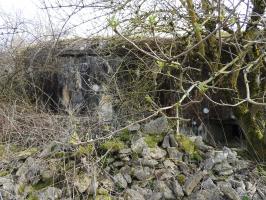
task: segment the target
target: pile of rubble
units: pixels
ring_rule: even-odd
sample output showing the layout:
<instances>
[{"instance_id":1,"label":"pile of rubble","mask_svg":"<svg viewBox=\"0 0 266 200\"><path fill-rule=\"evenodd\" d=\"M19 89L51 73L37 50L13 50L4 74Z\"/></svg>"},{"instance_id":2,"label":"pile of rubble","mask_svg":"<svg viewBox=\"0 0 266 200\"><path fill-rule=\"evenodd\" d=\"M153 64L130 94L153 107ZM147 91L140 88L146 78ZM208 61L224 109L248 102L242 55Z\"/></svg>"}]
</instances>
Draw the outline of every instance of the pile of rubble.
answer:
<instances>
[{"instance_id":1,"label":"pile of rubble","mask_svg":"<svg viewBox=\"0 0 266 200\"><path fill-rule=\"evenodd\" d=\"M0 199L22 199L39 200L62 199L68 200L73 199L94 199L103 200L112 199L145 200L169 199L200 200L220 200L224 199L239 200L266 200L266 177L258 169L254 162L241 159L234 150L226 147L222 149L216 149L205 144L199 136L188 137L183 135L176 135L170 130L166 119L162 117L141 126L137 124L129 128L112 139L96 144L76 145L70 142L66 144L54 142L42 149L31 149L14 152L7 157L2 151L0 166Z\"/></svg>"}]
</instances>

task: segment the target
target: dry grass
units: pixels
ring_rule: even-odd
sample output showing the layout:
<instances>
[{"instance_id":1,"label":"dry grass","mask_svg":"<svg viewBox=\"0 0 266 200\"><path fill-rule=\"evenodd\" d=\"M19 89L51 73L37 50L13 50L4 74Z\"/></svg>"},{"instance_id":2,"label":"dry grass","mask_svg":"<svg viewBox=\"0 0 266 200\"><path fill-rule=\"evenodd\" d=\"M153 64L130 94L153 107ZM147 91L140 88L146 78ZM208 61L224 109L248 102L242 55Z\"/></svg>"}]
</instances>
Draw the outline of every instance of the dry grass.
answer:
<instances>
[{"instance_id":1,"label":"dry grass","mask_svg":"<svg viewBox=\"0 0 266 200\"><path fill-rule=\"evenodd\" d=\"M47 144L52 141L63 141L67 139L75 130L82 139L90 139L87 137L94 137L91 135L98 127L99 129L97 122L91 120L95 119L87 115L86 117L82 116L67 115L63 113L62 114L58 114L46 112L35 108L28 104L18 104L15 102L0 102L0 139L1 143L13 143L18 145L27 146L36 146L43 145Z\"/></svg>"}]
</instances>

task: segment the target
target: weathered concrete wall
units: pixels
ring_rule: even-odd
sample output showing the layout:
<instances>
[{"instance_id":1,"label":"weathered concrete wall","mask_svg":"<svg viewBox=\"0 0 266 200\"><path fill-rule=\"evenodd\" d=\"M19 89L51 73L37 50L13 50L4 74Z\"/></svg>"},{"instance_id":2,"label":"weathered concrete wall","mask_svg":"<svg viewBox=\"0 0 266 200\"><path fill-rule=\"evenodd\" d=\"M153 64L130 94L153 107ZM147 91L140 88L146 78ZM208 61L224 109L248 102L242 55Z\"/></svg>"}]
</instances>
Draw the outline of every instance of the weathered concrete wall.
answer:
<instances>
[{"instance_id":1,"label":"weathered concrete wall","mask_svg":"<svg viewBox=\"0 0 266 200\"><path fill-rule=\"evenodd\" d=\"M111 120L112 106L112 99L110 94L108 94L108 88L110 83L110 79L114 71L122 62L118 56L109 54L109 53L100 54L102 46L99 47L100 44L94 46L88 42L84 41L84 43L72 45L62 48L57 47L57 50L53 50L49 51L48 47L43 47L39 50L32 48L25 57L24 63L27 73L28 78L31 83L31 92L38 90L38 94L42 96L42 103L47 108L55 111L80 112L99 112L100 120L107 121Z\"/></svg>"},{"instance_id":2,"label":"weathered concrete wall","mask_svg":"<svg viewBox=\"0 0 266 200\"><path fill-rule=\"evenodd\" d=\"M40 88L43 99L42 103L47 107L55 111L61 111L85 113L97 113L99 121L112 121L114 112L113 109L113 95L109 90L112 86L110 81L116 70L123 62L129 64L133 60L123 61L122 56L129 52L121 47L116 54L108 47L108 43L83 40L73 44L63 45L51 50L47 46L37 50L31 49L30 54L26 56L25 66L29 72L32 85ZM188 126L190 130L194 129L191 134L203 135L206 140L213 144L218 143L227 143L227 137L230 140L239 137L241 131L233 114L231 108L220 108L206 101L200 101L202 102L189 108L183 108L183 112L184 118L191 119ZM164 101L159 94L158 101ZM125 80L129 86L131 84L129 80ZM162 98L171 99L170 96L165 96ZM174 102L177 97L172 98Z\"/></svg>"}]
</instances>

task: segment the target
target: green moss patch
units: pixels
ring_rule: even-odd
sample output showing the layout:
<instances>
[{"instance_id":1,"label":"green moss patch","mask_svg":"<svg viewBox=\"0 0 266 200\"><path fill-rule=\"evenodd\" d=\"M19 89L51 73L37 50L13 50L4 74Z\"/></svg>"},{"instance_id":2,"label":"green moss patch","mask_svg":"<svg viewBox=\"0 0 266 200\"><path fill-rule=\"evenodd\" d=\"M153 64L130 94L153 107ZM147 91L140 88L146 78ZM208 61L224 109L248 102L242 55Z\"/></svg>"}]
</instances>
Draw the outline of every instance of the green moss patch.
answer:
<instances>
[{"instance_id":1,"label":"green moss patch","mask_svg":"<svg viewBox=\"0 0 266 200\"><path fill-rule=\"evenodd\" d=\"M178 135L176 138L181 147L182 150L186 153L190 155L192 155L196 150L195 144L187 137L183 135Z\"/></svg>"},{"instance_id":2,"label":"green moss patch","mask_svg":"<svg viewBox=\"0 0 266 200\"><path fill-rule=\"evenodd\" d=\"M176 136L176 138L180 146L181 150L182 150L189 155L189 156L191 160L200 161L202 160L202 157L199 152L198 149L197 149L195 144L187 137L183 135L180 135Z\"/></svg>"},{"instance_id":3,"label":"green moss patch","mask_svg":"<svg viewBox=\"0 0 266 200\"><path fill-rule=\"evenodd\" d=\"M153 148L157 147L159 143L163 141L164 135L165 134L155 134L157 135L153 134L149 134L151 135L148 135L144 137L144 141L146 142L149 148Z\"/></svg>"},{"instance_id":4,"label":"green moss patch","mask_svg":"<svg viewBox=\"0 0 266 200\"><path fill-rule=\"evenodd\" d=\"M75 153L75 156L81 157L83 156L87 156L92 154L94 150L94 148L93 144L86 144L88 145L79 146Z\"/></svg>"},{"instance_id":5,"label":"green moss patch","mask_svg":"<svg viewBox=\"0 0 266 200\"><path fill-rule=\"evenodd\" d=\"M186 177L184 175L180 174L178 175L177 176L177 180L180 185L184 185Z\"/></svg>"},{"instance_id":6,"label":"green moss patch","mask_svg":"<svg viewBox=\"0 0 266 200\"><path fill-rule=\"evenodd\" d=\"M127 142L131 141L133 135L132 134L128 129L123 130L122 132L120 132L118 136L119 140L124 141L122 142Z\"/></svg>"},{"instance_id":7,"label":"green moss patch","mask_svg":"<svg viewBox=\"0 0 266 200\"><path fill-rule=\"evenodd\" d=\"M18 190L18 194L21 195L25 192L25 190L26 186L24 184L20 184L22 185L19 185Z\"/></svg>"},{"instance_id":8,"label":"green moss patch","mask_svg":"<svg viewBox=\"0 0 266 200\"><path fill-rule=\"evenodd\" d=\"M116 152L120 150L125 148L126 146L123 141L119 140L118 138L114 138L114 139L109 140L100 145L100 148L105 151L111 150L109 151L113 152Z\"/></svg>"},{"instance_id":9,"label":"green moss patch","mask_svg":"<svg viewBox=\"0 0 266 200\"><path fill-rule=\"evenodd\" d=\"M22 158L27 157L28 157L33 155L38 152L38 149L36 148L28 148L28 149L18 152L16 156L19 157L24 157Z\"/></svg>"},{"instance_id":10,"label":"green moss patch","mask_svg":"<svg viewBox=\"0 0 266 200\"><path fill-rule=\"evenodd\" d=\"M27 200L39 200L38 196L35 194L30 194L27 198Z\"/></svg>"},{"instance_id":11,"label":"green moss patch","mask_svg":"<svg viewBox=\"0 0 266 200\"><path fill-rule=\"evenodd\" d=\"M8 175L9 174L11 173L7 170L1 170L0 173L0 177L3 177Z\"/></svg>"},{"instance_id":12,"label":"green moss patch","mask_svg":"<svg viewBox=\"0 0 266 200\"><path fill-rule=\"evenodd\" d=\"M54 183L53 184L53 179L51 178L52 179L48 179L44 181L43 180L39 182L36 184L32 185L32 187L33 191L37 191L48 187L49 186L53 185Z\"/></svg>"}]
</instances>

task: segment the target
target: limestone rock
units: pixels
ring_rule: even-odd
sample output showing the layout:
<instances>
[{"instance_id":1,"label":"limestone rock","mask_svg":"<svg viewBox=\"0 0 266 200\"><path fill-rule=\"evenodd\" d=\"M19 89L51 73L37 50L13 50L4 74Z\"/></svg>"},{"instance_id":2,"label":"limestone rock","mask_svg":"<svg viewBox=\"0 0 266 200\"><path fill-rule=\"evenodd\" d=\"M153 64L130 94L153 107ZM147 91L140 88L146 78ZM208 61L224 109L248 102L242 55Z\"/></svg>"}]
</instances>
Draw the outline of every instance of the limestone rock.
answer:
<instances>
[{"instance_id":1,"label":"limestone rock","mask_svg":"<svg viewBox=\"0 0 266 200\"><path fill-rule=\"evenodd\" d=\"M229 165L229 164L226 160L226 162L216 164L213 169L216 173L222 176L227 176L233 174L233 169L231 165Z\"/></svg>"},{"instance_id":2,"label":"limestone rock","mask_svg":"<svg viewBox=\"0 0 266 200\"><path fill-rule=\"evenodd\" d=\"M212 189L216 188L216 186L212 180L213 179L209 178L208 179L202 182L201 187L204 189Z\"/></svg>"},{"instance_id":3,"label":"limestone rock","mask_svg":"<svg viewBox=\"0 0 266 200\"><path fill-rule=\"evenodd\" d=\"M164 148L168 148L171 147L170 144L169 134L167 134L164 138L162 144L163 149Z\"/></svg>"},{"instance_id":4,"label":"limestone rock","mask_svg":"<svg viewBox=\"0 0 266 200\"><path fill-rule=\"evenodd\" d=\"M133 170L133 174L137 179L142 181L145 180L151 176L151 171L149 167L139 167L134 169Z\"/></svg>"},{"instance_id":5,"label":"limestone rock","mask_svg":"<svg viewBox=\"0 0 266 200\"><path fill-rule=\"evenodd\" d=\"M31 157L30 156L18 170L16 173L16 176L18 176L20 182L34 184L38 183L41 179L41 175L40 177L41 171L43 171L45 167L45 165L44 161L39 159L35 159Z\"/></svg>"},{"instance_id":6,"label":"limestone rock","mask_svg":"<svg viewBox=\"0 0 266 200\"><path fill-rule=\"evenodd\" d=\"M138 131L140 128L140 124L136 123L128 127L128 130L131 132Z\"/></svg>"},{"instance_id":7,"label":"limestone rock","mask_svg":"<svg viewBox=\"0 0 266 200\"><path fill-rule=\"evenodd\" d=\"M171 189L170 189L166 183L166 181L156 181L155 186L155 191L157 192L161 192L163 193L163 197L166 199L176 199L174 194Z\"/></svg>"},{"instance_id":8,"label":"limestone rock","mask_svg":"<svg viewBox=\"0 0 266 200\"><path fill-rule=\"evenodd\" d=\"M113 178L115 183L120 187L124 189L128 188L127 187L127 183L129 183L127 181L121 173L116 174Z\"/></svg>"},{"instance_id":9,"label":"limestone rock","mask_svg":"<svg viewBox=\"0 0 266 200\"><path fill-rule=\"evenodd\" d=\"M157 160L149 158L138 158L137 160L133 162L135 165L139 165L151 167L156 167L154 166L158 165L159 162Z\"/></svg>"},{"instance_id":10,"label":"limestone rock","mask_svg":"<svg viewBox=\"0 0 266 200\"><path fill-rule=\"evenodd\" d=\"M214 166L215 163L213 158L210 158L206 159L203 163L203 169L209 171L207 170L211 170Z\"/></svg>"},{"instance_id":11,"label":"limestone rock","mask_svg":"<svg viewBox=\"0 0 266 200\"><path fill-rule=\"evenodd\" d=\"M190 195L194 189L200 182L202 178L203 178L206 173L207 172L202 171L200 172L199 172L186 180L184 185L184 189L183 187L185 193L187 194L185 195Z\"/></svg>"},{"instance_id":12,"label":"limestone rock","mask_svg":"<svg viewBox=\"0 0 266 200\"><path fill-rule=\"evenodd\" d=\"M79 174L75 177L74 182L74 186L77 187L78 191L81 193L85 192L86 190L89 194L93 194L96 190L98 186L98 183L92 179L94 178L92 177L87 174L82 172L82 173Z\"/></svg>"},{"instance_id":13,"label":"limestone rock","mask_svg":"<svg viewBox=\"0 0 266 200\"><path fill-rule=\"evenodd\" d=\"M158 147L154 148L153 147L150 151L150 155L153 159L160 160L164 158L165 158L166 154L167 154L166 151Z\"/></svg>"},{"instance_id":14,"label":"limestone rock","mask_svg":"<svg viewBox=\"0 0 266 200\"><path fill-rule=\"evenodd\" d=\"M175 180L173 180L172 183L172 191L174 192L175 196L179 197L183 197L184 195L183 189L182 188L180 184Z\"/></svg>"},{"instance_id":15,"label":"limestone rock","mask_svg":"<svg viewBox=\"0 0 266 200\"><path fill-rule=\"evenodd\" d=\"M175 163L168 159L163 162L164 166L166 169L169 168L173 170L176 169L176 165L174 164Z\"/></svg>"},{"instance_id":16,"label":"limestone rock","mask_svg":"<svg viewBox=\"0 0 266 200\"><path fill-rule=\"evenodd\" d=\"M178 147L178 144L173 134L170 134L169 137L170 147Z\"/></svg>"},{"instance_id":17,"label":"limestone rock","mask_svg":"<svg viewBox=\"0 0 266 200\"><path fill-rule=\"evenodd\" d=\"M128 189L125 191L124 198L126 200L145 200L145 198L137 191L132 189Z\"/></svg>"},{"instance_id":18,"label":"limestone rock","mask_svg":"<svg viewBox=\"0 0 266 200\"><path fill-rule=\"evenodd\" d=\"M142 153L143 149L148 147L145 141L144 142L144 138L140 138L137 140L132 142L131 148L133 152L141 154L139 153Z\"/></svg>"},{"instance_id":19,"label":"limestone rock","mask_svg":"<svg viewBox=\"0 0 266 200\"><path fill-rule=\"evenodd\" d=\"M38 200L60 200L62 195L62 191L60 189L53 187L49 187L47 188L42 191L38 192Z\"/></svg>"},{"instance_id":20,"label":"limestone rock","mask_svg":"<svg viewBox=\"0 0 266 200\"><path fill-rule=\"evenodd\" d=\"M179 161L182 161L183 157L183 153L178 151L176 147L170 147L168 148L167 149L167 153L168 151L169 158Z\"/></svg>"},{"instance_id":21,"label":"limestone rock","mask_svg":"<svg viewBox=\"0 0 266 200\"><path fill-rule=\"evenodd\" d=\"M223 196L221 194L220 190L217 188L214 189L200 190L190 195L187 199L188 200L225 200Z\"/></svg>"},{"instance_id":22,"label":"limestone rock","mask_svg":"<svg viewBox=\"0 0 266 200\"><path fill-rule=\"evenodd\" d=\"M164 132L167 132L168 128L168 122L166 118L166 117L163 116L163 117L158 118L149 122L150 123L145 124L144 129L144 133L151 134L160 134Z\"/></svg>"},{"instance_id":23,"label":"limestone rock","mask_svg":"<svg viewBox=\"0 0 266 200\"><path fill-rule=\"evenodd\" d=\"M220 189L227 198L231 200L241 200L241 199L235 190L227 184L222 184L224 185L220 185Z\"/></svg>"},{"instance_id":24,"label":"limestone rock","mask_svg":"<svg viewBox=\"0 0 266 200\"><path fill-rule=\"evenodd\" d=\"M228 152L220 151L215 151L214 162L215 163L220 163L226 160L228 156Z\"/></svg>"},{"instance_id":25,"label":"limestone rock","mask_svg":"<svg viewBox=\"0 0 266 200\"><path fill-rule=\"evenodd\" d=\"M10 175L6 175L8 176L0 177L0 190L1 194L4 199L10 199L15 200L14 196L15 184L13 180L12 181L12 176Z\"/></svg>"},{"instance_id":26,"label":"limestone rock","mask_svg":"<svg viewBox=\"0 0 266 200\"><path fill-rule=\"evenodd\" d=\"M163 197L163 193L161 192L154 192L149 199L150 200L161 200Z\"/></svg>"},{"instance_id":27,"label":"limestone rock","mask_svg":"<svg viewBox=\"0 0 266 200\"><path fill-rule=\"evenodd\" d=\"M145 199L149 199L152 195L152 190L151 189L139 187L138 185L134 185L130 188L132 189L139 192Z\"/></svg>"}]
</instances>

